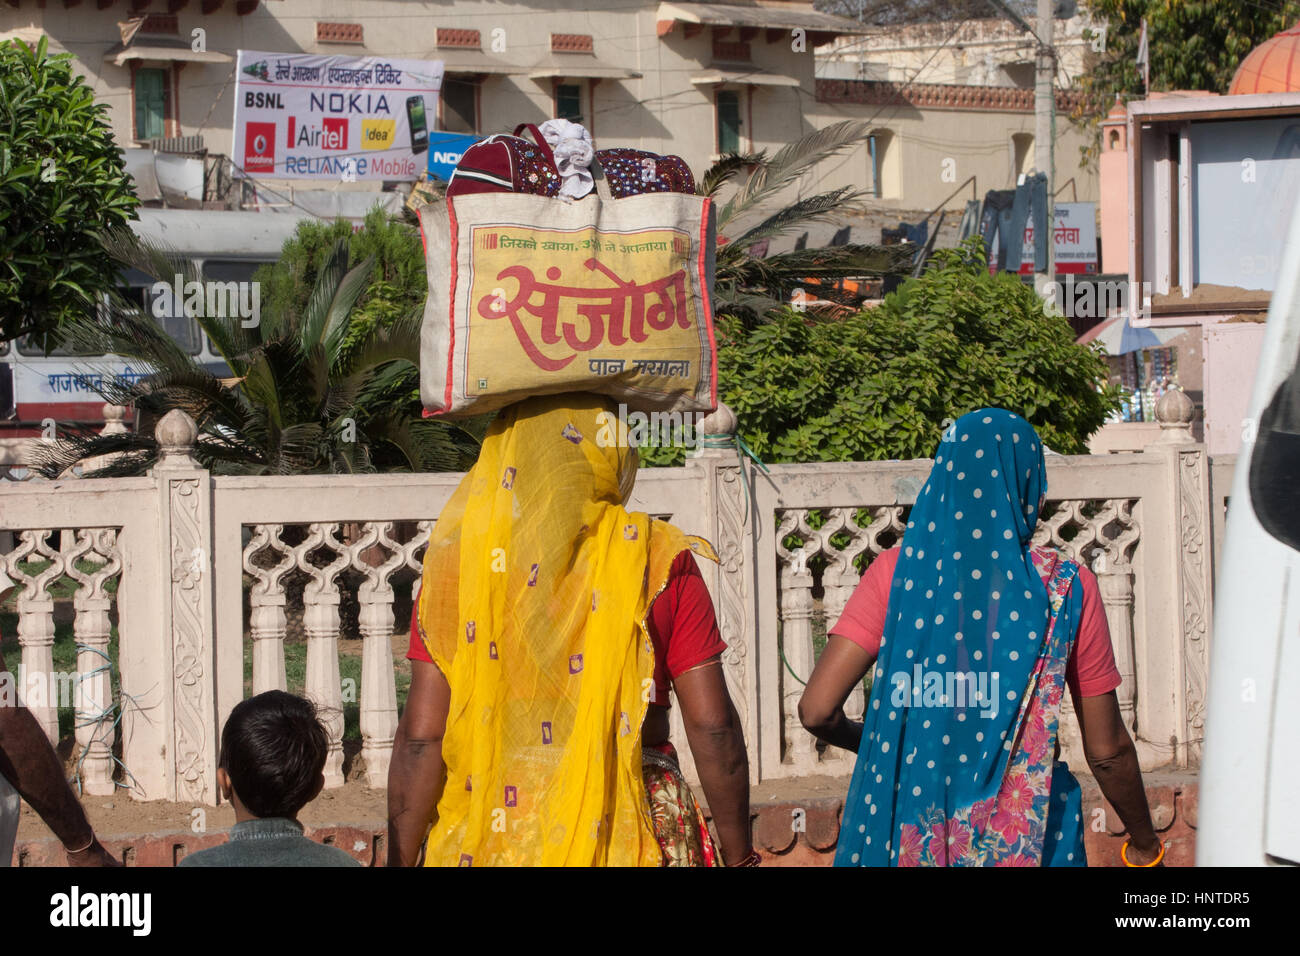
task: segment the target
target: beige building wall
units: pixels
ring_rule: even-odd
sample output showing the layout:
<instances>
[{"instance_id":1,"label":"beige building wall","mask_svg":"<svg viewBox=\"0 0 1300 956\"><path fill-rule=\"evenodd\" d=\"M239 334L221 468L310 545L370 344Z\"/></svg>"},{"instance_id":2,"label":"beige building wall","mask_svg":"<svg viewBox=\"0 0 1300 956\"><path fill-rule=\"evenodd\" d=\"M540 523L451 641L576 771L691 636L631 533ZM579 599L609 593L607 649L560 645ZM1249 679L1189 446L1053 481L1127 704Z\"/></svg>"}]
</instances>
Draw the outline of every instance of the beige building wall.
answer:
<instances>
[{"instance_id":1,"label":"beige building wall","mask_svg":"<svg viewBox=\"0 0 1300 956\"><path fill-rule=\"evenodd\" d=\"M251 14L236 16L231 2L212 15L203 15L198 4L188 4L178 11L179 37L189 40L194 29L204 29L206 49L234 57L239 49L437 60L441 55L436 39L437 27L480 30L484 58L521 69L556 59L574 62L574 82L583 86L583 113L600 145L626 145L683 156L697 172L717 153L713 85L692 84L691 77L703 74L713 59L710 29L688 38L681 26L661 39L656 30L658 3L633 2L594 12L581 0L510 4L459 0L454 5L403 0L371 0L362 4L340 0L263 1ZM69 9L53 4L43 9L27 2L18 8L0 8L0 36L20 32L49 34L52 48L72 53L99 101L109 106L108 118L122 147L134 146L130 69L105 60L105 53L120 40L118 24L129 16L125 3L101 10L88 3ZM727 84L742 94L742 146L753 149L777 146L811 129L800 108L812 101L813 48L796 53L786 36L771 43L762 33L751 41L753 73L796 78L800 87ZM208 152L231 154L234 105L234 63L189 63L179 66L176 136L202 135ZM523 75L488 75L481 81L479 131L485 134L512 130L518 122L538 123L553 115L552 79L536 79ZM363 23L365 45L317 43L316 21ZM550 33L591 33L595 55L550 53ZM627 79L588 79L581 76L591 64L625 69L641 76Z\"/></svg>"},{"instance_id":2,"label":"beige building wall","mask_svg":"<svg viewBox=\"0 0 1300 956\"><path fill-rule=\"evenodd\" d=\"M745 81L716 85L691 81L714 70L713 29L690 30L682 23L660 36L658 2L629 2L594 12L581 0L510 4L465 0L453 4L398 0L292 0L264 0L249 15L236 15L233 1L207 16L195 2L178 10L178 36L188 41L194 29L204 29L206 49L234 57L239 49L439 59L438 27L480 31L483 59L519 71L554 60L574 64L573 82L583 86L583 112L599 146L624 145L683 156L699 175L717 155L716 92L727 88L741 95L741 149L773 152L814 130L843 119L870 120L881 144L881 197L870 204L878 210L931 210L974 174L976 193L969 186L946 202L954 210L973 195L1014 185L1016 175L1032 165L1033 112L1021 90L994 91L995 96L1019 98L1016 108L935 107L934 102L969 102L973 87L911 85L899 106L825 98L826 85L841 81L815 79L818 60L811 43L798 44L788 30L758 30L748 37L753 61L739 70ZM73 53L124 147L134 145L130 69L104 57L120 40L118 24L129 16L127 4L62 6L22 3L17 9L0 5L0 37L16 31L47 32L54 47ZM176 65L178 97L169 136L201 135L209 153L231 155L235 64L189 62ZM487 74L480 80L479 133L509 131L519 122L539 122L553 115L553 80L523 74ZM1057 175L1061 201L1097 199L1096 171L1078 169L1080 137L1063 114L1058 120ZM842 185L871 189L870 162L865 144L814 169L790 194L804 194ZM362 23L363 45L316 42L316 21ZM550 33L592 34L594 54L552 54ZM263 181L278 189L377 189L376 183L335 183L328 180ZM640 74L630 78L582 79L584 69L593 65ZM771 9L812 12L811 4L785 3ZM1016 136L1027 159L1017 168Z\"/></svg>"},{"instance_id":3,"label":"beige building wall","mask_svg":"<svg viewBox=\"0 0 1300 956\"><path fill-rule=\"evenodd\" d=\"M1034 113L1030 110L976 110L909 106L874 106L857 103L824 101L811 104L804 117L811 126L819 128L841 120L870 120L873 130L888 137L883 165L882 198L871 203L877 207L930 211L943 203L946 209L961 209L969 198L982 198L988 190L1014 188L1018 174L1033 168ZM1055 173L1059 201L1097 201L1099 193L1096 169L1078 167L1083 137L1062 114L1057 121ZM819 189L847 185L869 189L870 157L865 145L821 165L813 175L822 177ZM1024 165L1016 169L1017 137L1025 137L1028 148ZM953 191L973 174L974 192L969 184L953 197Z\"/></svg>"}]
</instances>

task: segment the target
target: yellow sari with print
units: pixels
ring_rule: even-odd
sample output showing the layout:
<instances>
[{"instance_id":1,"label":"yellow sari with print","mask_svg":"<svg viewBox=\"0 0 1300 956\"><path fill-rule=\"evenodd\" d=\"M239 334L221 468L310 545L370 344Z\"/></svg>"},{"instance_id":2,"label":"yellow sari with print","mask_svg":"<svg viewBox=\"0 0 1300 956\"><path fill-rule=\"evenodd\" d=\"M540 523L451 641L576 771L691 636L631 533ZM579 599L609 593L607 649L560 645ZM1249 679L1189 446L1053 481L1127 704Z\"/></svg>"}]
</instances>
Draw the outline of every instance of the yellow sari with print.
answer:
<instances>
[{"instance_id":1,"label":"yellow sari with print","mask_svg":"<svg viewBox=\"0 0 1300 956\"><path fill-rule=\"evenodd\" d=\"M485 440L477 463L461 482L434 528L424 563L418 618L428 651L452 688L442 754L448 776L426 844L425 865L659 866L663 857L654 833L642 773L641 728L653 685L654 651L645 624L650 605L666 584L672 560L685 548L716 560L707 543L643 513L629 513L623 506L639 465L635 449L626 445L607 399L586 393L532 399L503 410Z\"/></svg>"}]
</instances>

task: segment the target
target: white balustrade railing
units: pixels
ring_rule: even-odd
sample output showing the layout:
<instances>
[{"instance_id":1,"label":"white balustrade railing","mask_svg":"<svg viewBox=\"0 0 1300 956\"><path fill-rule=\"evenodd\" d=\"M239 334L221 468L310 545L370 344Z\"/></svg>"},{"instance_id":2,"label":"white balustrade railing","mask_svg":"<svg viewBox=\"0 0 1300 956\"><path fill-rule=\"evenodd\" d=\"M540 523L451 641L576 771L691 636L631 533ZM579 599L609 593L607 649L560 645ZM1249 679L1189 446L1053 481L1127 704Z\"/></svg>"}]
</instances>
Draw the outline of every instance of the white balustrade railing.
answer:
<instances>
[{"instance_id":1,"label":"white balustrade railing","mask_svg":"<svg viewBox=\"0 0 1300 956\"><path fill-rule=\"evenodd\" d=\"M355 598L361 647L359 758L370 786L385 786L398 716L395 660L402 658L408 621L396 619L397 590L418 579L424 542L461 476L452 474L231 477L209 475L192 457L197 430L183 412L171 412L157 427L162 454L147 478L0 482L0 565L22 589L13 604L24 675L52 673L58 595L70 594L77 655L75 729L81 783L90 794L126 787L135 798L213 803L219 727L244 696L247 641L252 693L288 688L285 647L292 625L300 625L306 640L304 691L320 708L330 739L326 786L344 783L344 694L340 671L341 603ZM727 446L694 452L683 467L642 471L631 504L714 542L721 565L701 562L728 648L723 667L746 732L754 780L850 771L850 756L820 749L799 724L796 706L826 627L838 617L858 582L858 567L901 540L909 510L928 473L929 461L779 465L759 473ZM1210 461L1179 415L1166 415L1160 440L1141 453L1049 458L1049 504L1035 537L1088 564L1097 575L1122 677L1120 703L1145 768L1194 766L1199 758L1211 601L1211 545L1218 537L1232 462ZM27 694L29 705L53 741L57 735L57 702ZM121 686L114 700L109 648L114 612L119 639L116 667ZM1067 707L1063 750L1078 758L1077 728ZM734 429L734 417L723 408L704 427L722 435ZM848 716L860 719L866 702L859 688L847 703Z\"/></svg>"}]
</instances>

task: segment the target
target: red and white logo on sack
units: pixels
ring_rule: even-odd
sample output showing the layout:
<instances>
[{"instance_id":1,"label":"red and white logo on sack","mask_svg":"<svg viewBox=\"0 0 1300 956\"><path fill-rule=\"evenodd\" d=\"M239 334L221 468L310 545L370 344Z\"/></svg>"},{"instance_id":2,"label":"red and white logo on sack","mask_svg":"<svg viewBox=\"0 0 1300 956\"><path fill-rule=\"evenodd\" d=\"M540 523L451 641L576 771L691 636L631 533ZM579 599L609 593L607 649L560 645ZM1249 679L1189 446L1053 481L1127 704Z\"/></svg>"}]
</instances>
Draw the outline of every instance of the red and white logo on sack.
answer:
<instances>
[{"instance_id":1,"label":"red and white logo on sack","mask_svg":"<svg viewBox=\"0 0 1300 956\"><path fill-rule=\"evenodd\" d=\"M248 172L273 172L275 165L275 122L246 122L244 138L245 146L243 169Z\"/></svg>"}]
</instances>

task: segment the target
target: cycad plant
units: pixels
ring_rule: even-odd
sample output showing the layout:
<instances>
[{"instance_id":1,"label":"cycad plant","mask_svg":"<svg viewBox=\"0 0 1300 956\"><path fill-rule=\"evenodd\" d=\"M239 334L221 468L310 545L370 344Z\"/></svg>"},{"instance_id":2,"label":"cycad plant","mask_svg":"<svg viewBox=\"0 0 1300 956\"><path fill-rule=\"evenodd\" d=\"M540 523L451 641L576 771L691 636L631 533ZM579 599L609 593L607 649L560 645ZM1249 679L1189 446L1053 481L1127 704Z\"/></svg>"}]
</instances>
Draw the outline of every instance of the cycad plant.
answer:
<instances>
[{"instance_id":1,"label":"cycad plant","mask_svg":"<svg viewBox=\"0 0 1300 956\"><path fill-rule=\"evenodd\" d=\"M69 338L78 348L121 356L152 373L135 383L105 375L99 388L106 402L135 408L140 427L123 435L71 433L45 448L40 470L53 477L81 461L88 477L141 474L159 453L150 423L173 408L184 409L200 429L195 455L211 472L231 474L287 474L316 472L451 471L466 469L477 453L476 425L460 427L422 417L418 393L419 309L410 309L381 321L355 321L358 304L372 275L373 256L349 268L349 239L336 240L302 307L268 310L249 328L240 317L193 316L229 369L227 374L206 369L147 314L121 300L69 328ZM200 279L193 263L178 260L123 231L106 239L107 252L123 265L168 282L178 273L187 281Z\"/></svg>"},{"instance_id":2,"label":"cycad plant","mask_svg":"<svg viewBox=\"0 0 1300 956\"><path fill-rule=\"evenodd\" d=\"M839 221L844 213L857 211L867 194L848 186L822 191L773 208L782 193L824 160L863 141L869 129L868 124L845 121L815 131L781 148L771 159L764 153L724 156L702 176L696 192L716 197L725 185L736 182L736 191L720 206L717 216L718 245L714 292L715 312L737 316L747 327L760 322L771 309L791 304L796 289L802 288L812 298L845 305L856 305L853 295L836 287L839 279L909 274L913 247L853 244L814 249L798 249L762 258L749 252L756 243L788 235L815 222Z\"/></svg>"}]
</instances>

